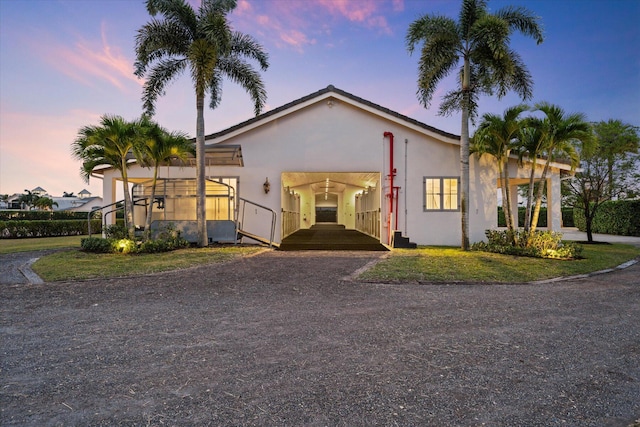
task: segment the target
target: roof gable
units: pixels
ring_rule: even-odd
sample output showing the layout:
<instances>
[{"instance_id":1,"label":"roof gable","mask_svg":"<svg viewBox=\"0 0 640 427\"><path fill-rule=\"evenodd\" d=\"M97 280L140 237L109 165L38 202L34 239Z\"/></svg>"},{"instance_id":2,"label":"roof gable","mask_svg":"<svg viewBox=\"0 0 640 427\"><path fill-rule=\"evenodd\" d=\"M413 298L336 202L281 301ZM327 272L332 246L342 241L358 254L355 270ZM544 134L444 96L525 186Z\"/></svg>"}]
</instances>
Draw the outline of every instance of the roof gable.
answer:
<instances>
[{"instance_id":1,"label":"roof gable","mask_svg":"<svg viewBox=\"0 0 640 427\"><path fill-rule=\"evenodd\" d=\"M459 144L460 137L438 129L374 103L329 85L325 88L293 101L221 131L206 136L204 140L215 144L266 124L272 121L322 101L334 98L358 108L408 127L412 128L418 132L428 134L444 142Z\"/></svg>"}]
</instances>

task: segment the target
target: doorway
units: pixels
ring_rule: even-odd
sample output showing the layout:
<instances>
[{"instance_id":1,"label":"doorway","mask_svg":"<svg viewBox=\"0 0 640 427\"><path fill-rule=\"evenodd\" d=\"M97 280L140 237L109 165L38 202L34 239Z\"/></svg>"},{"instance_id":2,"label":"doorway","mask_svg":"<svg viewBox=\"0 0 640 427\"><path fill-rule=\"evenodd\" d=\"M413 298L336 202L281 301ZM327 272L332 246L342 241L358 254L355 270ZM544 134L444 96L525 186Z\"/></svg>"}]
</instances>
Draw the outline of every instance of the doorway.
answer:
<instances>
[{"instance_id":1,"label":"doorway","mask_svg":"<svg viewBox=\"0 0 640 427\"><path fill-rule=\"evenodd\" d=\"M315 223L338 223L337 216L337 207L322 207L316 206L315 213Z\"/></svg>"}]
</instances>

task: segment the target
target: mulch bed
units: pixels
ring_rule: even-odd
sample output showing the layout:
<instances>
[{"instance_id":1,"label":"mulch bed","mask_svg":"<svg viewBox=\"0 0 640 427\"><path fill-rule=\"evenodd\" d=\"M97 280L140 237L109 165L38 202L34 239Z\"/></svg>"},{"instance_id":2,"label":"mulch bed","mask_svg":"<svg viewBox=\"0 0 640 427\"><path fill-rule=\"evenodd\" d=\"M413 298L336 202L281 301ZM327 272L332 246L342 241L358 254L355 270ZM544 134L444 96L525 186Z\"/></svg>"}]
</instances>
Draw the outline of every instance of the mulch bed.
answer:
<instances>
[{"instance_id":1,"label":"mulch bed","mask_svg":"<svg viewBox=\"0 0 640 427\"><path fill-rule=\"evenodd\" d=\"M628 426L640 417L640 266L579 280L540 285L437 285L360 283L347 279L353 272L384 255L379 252L268 252L229 263L141 277L38 285L0 285L0 425L30 426L63 425L325 426L526 425Z\"/></svg>"}]
</instances>

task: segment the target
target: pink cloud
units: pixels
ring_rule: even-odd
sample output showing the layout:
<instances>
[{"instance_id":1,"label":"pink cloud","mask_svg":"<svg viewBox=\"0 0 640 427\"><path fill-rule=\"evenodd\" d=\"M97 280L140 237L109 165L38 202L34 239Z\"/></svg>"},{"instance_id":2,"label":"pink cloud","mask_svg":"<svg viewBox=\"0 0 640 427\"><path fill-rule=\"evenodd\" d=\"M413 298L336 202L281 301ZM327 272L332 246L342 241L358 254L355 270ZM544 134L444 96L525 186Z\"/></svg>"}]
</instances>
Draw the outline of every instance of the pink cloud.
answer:
<instances>
[{"instance_id":1,"label":"pink cloud","mask_svg":"<svg viewBox=\"0 0 640 427\"><path fill-rule=\"evenodd\" d=\"M287 44L296 48L301 52L305 45L315 44L315 40L309 40L305 34L299 31L295 30L291 30L280 33L280 39Z\"/></svg>"},{"instance_id":2,"label":"pink cloud","mask_svg":"<svg viewBox=\"0 0 640 427\"><path fill-rule=\"evenodd\" d=\"M364 23L369 28L379 28L382 32L390 34L391 30L385 17L381 15L380 9L385 4L377 0L362 0L358 1L346 0L317 0L317 3L328 10L333 15L342 16L352 22ZM393 5L394 11L398 7L403 7L402 1L394 0Z\"/></svg>"},{"instance_id":3,"label":"pink cloud","mask_svg":"<svg viewBox=\"0 0 640 427\"><path fill-rule=\"evenodd\" d=\"M247 27L257 32L263 40L269 40L280 48L287 47L292 48L302 53L306 47L317 43L316 37L331 37L333 25L340 21L347 21L386 34L391 34L392 31L385 14L402 11L404 7L404 0L388 0L384 1L376 0L295 0L264 2L253 0L240 0L233 16L240 29L246 31ZM332 46L332 42L326 41L325 45Z\"/></svg>"},{"instance_id":4,"label":"pink cloud","mask_svg":"<svg viewBox=\"0 0 640 427\"><path fill-rule=\"evenodd\" d=\"M241 15L253 12L253 8L249 1L247 0L240 0L237 4L237 6L234 12L239 14Z\"/></svg>"},{"instance_id":5,"label":"pink cloud","mask_svg":"<svg viewBox=\"0 0 640 427\"><path fill-rule=\"evenodd\" d=\"M41 54L47 62L69 77L86 85L92 85L95 79L105 81L123 91L126 91L126 82L134 82L138 85L143 85L144 81L136 77L133 73L133 60L125 56L117 46L111 46L107 39L106 25L103 23L101 30L101 39L99 43L82 40L77 41L72 47L52 44Z\"/></svg>"}]
</instances>

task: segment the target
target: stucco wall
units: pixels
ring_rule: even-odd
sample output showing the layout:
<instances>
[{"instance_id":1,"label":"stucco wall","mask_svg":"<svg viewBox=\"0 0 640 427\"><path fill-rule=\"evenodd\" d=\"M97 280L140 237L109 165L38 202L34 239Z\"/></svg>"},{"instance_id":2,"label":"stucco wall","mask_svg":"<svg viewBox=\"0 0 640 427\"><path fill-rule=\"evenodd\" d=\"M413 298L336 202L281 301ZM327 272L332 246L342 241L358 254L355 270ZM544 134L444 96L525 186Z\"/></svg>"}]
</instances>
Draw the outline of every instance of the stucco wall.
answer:
<instances>
[{"instance_id":1,"label":"stucco wall","mask_svg":"<svg viewBox=\"0 0 640 427\"><path fill-rule=\"evenodd\" d=\"M381 180L376 191L379 195L381 211L381 240L385 243L391 229L401 230L403 234L418 244L448 245L459 246L461 237L460 211L428 212L424 210L423 177L459 177L459 145L402 120L356 107L352 102L332 97L330 101L323 99L288 114L262 121L221 136L206 143L241 145L245 167L229 166L207 167L207 176L239 176L238 196L270 208L281 217L282 174L286 172L378 172ZM472 242L484 239L484 229L496 227L497 183L497 170L493 161L488 156L481 159L472 158L470 169L471 179L469 204L470 238ZM244 211L243 228L253 233L268 236L271 222L269 217L257 207L250 207ZM301 227L306 228L313 224L315 212L315 197L309 185L292 188L300 195ZM348 186L339 196L338 220L350 228L355 225L354 210L354 196L360 189ZM394 186L400 187L397 204L391 217L388 194L390 190L389 172L390 168L389 139L382 136L386 131L394 134ZM164 168L160 172L161 177L195 177L195 168ZM128 172L132 178L150 175L151 171L135 166ZM109 202L111 176L108 172L105 176L105 203ZM266 195L262 185L267 177L273 189ZM275 241L280 241L281 229L279 221L276 228Z\"/></svg>"}]
</instances>

